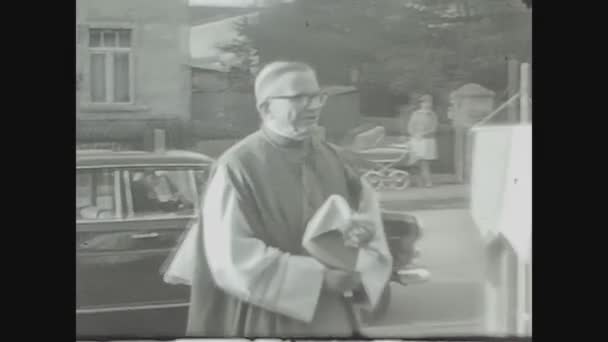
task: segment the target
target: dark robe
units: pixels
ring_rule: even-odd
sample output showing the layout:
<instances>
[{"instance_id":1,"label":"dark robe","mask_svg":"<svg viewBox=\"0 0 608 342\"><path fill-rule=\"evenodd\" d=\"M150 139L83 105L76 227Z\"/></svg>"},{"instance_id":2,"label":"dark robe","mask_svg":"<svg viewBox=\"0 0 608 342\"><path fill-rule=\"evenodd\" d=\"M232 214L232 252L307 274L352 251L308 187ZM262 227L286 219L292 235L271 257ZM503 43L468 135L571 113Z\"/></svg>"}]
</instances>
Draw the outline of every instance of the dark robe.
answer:
<instances>
[{"instance_id":1,"label":"dark robe","mask_svg":"<svg viewBox=\"0 0 608 342\"><path fill-rule=\"evenodd\" d=\"M212 205L223 210L236 201L238 212L229 212L241 218L235 225L246 225L251 238L264 243L267 249L284 253L292 259L305 260L310 258L301 243L306 223L317 208L333 193L345 197L354 209L358 208L362 188L359 177L345 166L336 148L323 141L316 139L299 142L284 138L272 132L262 129L235 145L221 156L212 170L203 206ZM296 316L295 312L279 304L273 306L271 298L297 302L297 287L304 289L319 287L320 280L312 270L309 277L302 273L301 285L296 284L296 289L276 288L276 274L281 267L270 264L259 276L263 278L267 274L275 283L264 284L264 279L255 281L261 285L249 294L231 290L216 279L221 276L221 269L211 272L209 264L202 255L196 265L191 286L191 302L188 321L187 337L304 337L308 336L333 337L353 337L357 332L357 325L351 300L320 287L316 309L309 320ZM233 228L215 224L197 232L197 251L203 251L207 245L206 256L217 264L218 257L209 250L222 251L231 247L232 239L204 241L205 237L213 236L215 230L220 233ZM303 181L303 172L310 172L314 177L315 188ZM224 197L222 188L214 188L214 182L223 182L222 187L230 187L231 197ZM294 273L281 276L293 279ZM284 260L282 255L275 263Z\"/></svg>"}]
</instances>

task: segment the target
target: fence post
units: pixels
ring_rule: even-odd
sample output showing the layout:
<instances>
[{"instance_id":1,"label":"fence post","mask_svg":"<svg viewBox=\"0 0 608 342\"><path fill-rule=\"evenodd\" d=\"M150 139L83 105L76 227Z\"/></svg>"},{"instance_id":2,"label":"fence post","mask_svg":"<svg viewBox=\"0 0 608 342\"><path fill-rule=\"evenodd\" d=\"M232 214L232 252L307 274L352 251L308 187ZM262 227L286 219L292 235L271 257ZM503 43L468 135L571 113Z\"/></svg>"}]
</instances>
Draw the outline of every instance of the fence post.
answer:
<instances>
[{"instance_id":1,"label":"fence post","mask_svg":"<svg viewBox=\"0 0 608 342\"><path fill-rule=\"evenodd\" d=\"M154 138L153 136L154 151L158 151L161 152L166 150L166 137L165 130L159 129L154 129Z\"/></svg>"},{"instance_id":2,"label":"fence post","mask_svg":"<svg viewBox=\"0 0 608 342\"><path fill-rule=\"evenodd\" d=\"M521 122L526 123L530 122L531 111L530 100L530 63L522 63L521 67L520 82L520 106Z\"/></svg>"},{"instance_id":3,"label":"fence post","mask_svg":"<svg viewBox=\"0 0 608 342\"><path fill-rule=\"evenodd\" d=\"M515 59L509 59L508 64L508 99L510 99L517 94L520 84L519 76L520 72L519 61ZM508 111L508 119L511 124L518 122L518 108L517 103L518 102L514 101L509 104Z\"/></svg>"}]
</instances>

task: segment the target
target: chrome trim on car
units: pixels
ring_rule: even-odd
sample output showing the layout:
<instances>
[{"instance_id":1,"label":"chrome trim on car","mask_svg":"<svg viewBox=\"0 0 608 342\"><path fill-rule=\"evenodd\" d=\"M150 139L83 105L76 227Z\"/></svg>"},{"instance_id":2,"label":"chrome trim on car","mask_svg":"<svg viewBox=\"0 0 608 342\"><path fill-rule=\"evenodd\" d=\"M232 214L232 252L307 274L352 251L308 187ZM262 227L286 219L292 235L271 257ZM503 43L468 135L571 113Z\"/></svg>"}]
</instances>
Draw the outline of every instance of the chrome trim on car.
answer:
<instances>
[{"instance_id":1,"label":"chrome trim on car","mask_svg":"<svg viewBox=\"0 0 608 342\"><path fill-rule=\"evenodd\" d=\"M89 169L112 168L117 168L121 169L128 168L141 168L160 167L164 168L166 167L189 168L193 167L196 168L202 168L211 164L200 164L196 163L192 164L159 164L155 163L153 164L139 163L137 164L127 164L129 165L121 164L111 164L89 165L81 165L76 167L76 169Z\"/></svg>"},{"instance_id":2,"label":"chrome trim on car","mask_svg":"<svg viewBox=\"0 0 608 342\"><path fill-rule=\"evenodd\" d=\"M188 170L188 177L189 185L193 190L194 194L194 201L193 205L195 206L195 211L199 206L200 198L201 194L199 194L199 190L197 186L195 172L195 170Z\"/></svg>"},{"instance_id":3,"label":"chrome trim on car","mask_svg":"<svg viewBox=\"0 0 608 342\"><path fill-rule=\"evenodd\" d=\"M198 217L198 211L195 207L195 213L188 215L173 216L151 217L138 217L115 219L86 220L77 220L76 223L82 225L97 225L101 223L118 223L146 221L159 221L182 220L188 219L190 220L194 219ZM125 228L121 227L103 228L96 227L92 228L84 227L80 227L76 230L81 231L87 231L92 232L97 231L102 232L111 231L134 230L141 230L141 227L135 228ZM172 227L163 227L163 229L172 229L179 230L184 228L182 227Z\"/></svg>"},{"instance_id":4,"label":"chrome trim on car","mask_svg":"<svg viewBox=\"0 0 608 342\"><path fill-rule=\"evenodd\" d=\"M123 222L149 221L156 221L177 220L192 219L197 217L196 208L194 214L182 215L169 216L168 214L164 215L155 216L137 217L128 217L121 220ZM184 228L179 228L182 229Z\"/></svg>"},{"instance_id":5,"label":"chrome trim on car","mask_svg":"<svg viewBox=\"0 0 608 342\"><path fill-rule=\"evenodd\" d=\"M114 256L118 257L122 256L135 255L141 256L142 255L147 255L164 254L168 252L174 250L175 246L170 247L153 249L127 250L98 251L81 249L77 250L80 257L93 257Z\"/></svg>"},{"instance_id":6,"label":"chrome trim on car","mask_svg":"<svg viewBox=\"0 0 608 342\"><path fill-rule=\"evenodd\" d=\"M90 224L109 223L116 223L124 221L122 218L106 218L104 219L77 219L76 222L78 224Z\"/></svg>"},{"instance_id":7,"label":"chrome trim on car","mask_svg":"<svg viewBox=\"0 0 608 342\"><path fill-rule=\"evenodd\" d=\"M127 306L99 307L92 307L86 308L76 309L76 315L87 314L107 313L114 312L134 311L143 310L166 309L175 308L188 307L190 303L184 302L177 303L169 303L147 304L131 305Z\"/></svg>"}]
</instances>

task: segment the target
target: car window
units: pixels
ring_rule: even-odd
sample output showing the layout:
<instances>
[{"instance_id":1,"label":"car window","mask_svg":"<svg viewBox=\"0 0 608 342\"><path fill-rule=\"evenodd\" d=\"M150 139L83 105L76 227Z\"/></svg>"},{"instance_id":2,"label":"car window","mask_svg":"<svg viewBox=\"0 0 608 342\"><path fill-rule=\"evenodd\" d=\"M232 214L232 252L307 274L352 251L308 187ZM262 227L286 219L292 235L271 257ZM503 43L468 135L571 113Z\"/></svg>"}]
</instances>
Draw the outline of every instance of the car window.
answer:
<instances>
[{"instance_id":1,"label":"car window","mask_svg":"<svg viewBox=\"0 0 608 342\"><path fill-rule=\"evenodd\" d=\"M116 171L108 169L93 169L91 170L78 170L76 180L76 216L77 220L97 220L114 219L118 218L116 191L117 185L116 180Z\"/></svg>"},{"instance_id":2,"label":"car window","mask_svg":"<svg viewBox=\"0 0 608 342\"><path fill-rule=\"evenodd\" d=\"M130 169L126 176L130 191L127 195L127 212L129 217L134 218L190 216L195 214L196 203L198 202L198 198L195 179L192 169L172 169L150 168L143 168L141 169Z\"/></svg>"}]
</instances>

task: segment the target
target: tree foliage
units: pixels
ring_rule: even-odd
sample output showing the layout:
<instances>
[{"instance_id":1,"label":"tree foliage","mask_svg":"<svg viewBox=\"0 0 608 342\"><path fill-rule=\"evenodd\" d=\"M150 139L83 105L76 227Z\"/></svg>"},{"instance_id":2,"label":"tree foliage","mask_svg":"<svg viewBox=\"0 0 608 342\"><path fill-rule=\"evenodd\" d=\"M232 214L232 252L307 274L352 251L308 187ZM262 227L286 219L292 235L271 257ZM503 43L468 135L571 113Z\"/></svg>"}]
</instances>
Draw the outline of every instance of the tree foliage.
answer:
<instances>
[{"instance_id":1,"label":"tree foliage","mask_svg":"<svg viewBox=\"0 0 608 342\"><path fill-rule=\"evenodd\" d=\"M387 88L393 94L402 95L420 92L442 95L447 91L463 83L476 82L499 92L506 89L506 59L512 57L529 61L531 53L531 10L521 0L297 0L292 3L277 6L261 12L257 23L240 22L237 28L245 38L226 45L223 49L245 57L255 48L260 63L278 59L300 60L311 63L318 69L321 82L328 84L350 83L350 71L354 68L360 71L360 84ZM250 67L251 59L243 58L244 67Z\"/></svg>"}]
</instances>

